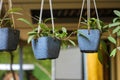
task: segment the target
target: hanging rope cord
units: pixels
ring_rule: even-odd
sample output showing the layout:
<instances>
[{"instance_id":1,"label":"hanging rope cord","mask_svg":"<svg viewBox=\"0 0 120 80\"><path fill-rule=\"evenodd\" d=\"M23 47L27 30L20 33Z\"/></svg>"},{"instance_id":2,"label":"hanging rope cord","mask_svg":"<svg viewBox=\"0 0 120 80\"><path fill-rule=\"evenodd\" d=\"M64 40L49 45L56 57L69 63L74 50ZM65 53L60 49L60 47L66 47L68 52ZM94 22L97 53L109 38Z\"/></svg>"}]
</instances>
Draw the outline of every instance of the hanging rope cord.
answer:
<instances>
[{"instance_id":1,"label":"hanging rope cord","mask_svg":"<svg viewBox=\"0 0 120 80\"><path fill-rule=\"evenodd\" d=\"M100 22L99 19L100 21L97 9L96 2L97 1L93 0L94 5L97 18L97 24L99 29L101 30L99 26L100 26Z\"/></svg>"},{"instance_id":2,"label":"hanging rope cord","mask_svg":"<svg viewBox=\"0 0 120 80\"><path fill-rule=\"evenodd\" d=\"M78 25L78 29L79 29L81 24L80 25L81 22L83 10L85 2L85 0L83 0L82 5L81 12L80 13Z\"/></svg>"},{"instance_id":3,"label":"hanging rope cord","mask_svg":"<svg viewBox=\"0 0 120 80\"><path fill-rule=\"evenodd\" d=\"M52 30L54 34L54 19L53 21L54 17L53 19L53 13L52 2L53 1L49 0L50 10L51 18L52 26ZM42 16L44 3L44 0L42 0L41 3L41 7L39 20L38 31L39 34L41 27L40 29L40 24L42 21Z\"/></svg>"},{"instance_id":4,"label":"hanging rope cord","mask_svg":"<svg viewBox=\"0 0 120 80\"><path fill-rule=\"evenodd\" d=\"M1 15L3 3L3 0L1 0L0 3L0 17Z\"/></svg>"},{"instance_id":5,"label":"hanging rope cord","mask_svg":"<svg viewBox=\"0 0 120 80\"><path fill-rule=\"evenodd\" d=\"M88 21L89 21L90 17L90 0L87 0L87 20L88 30L90 30L90 25ZM80 28L82 16L84 6L85 2L85 0L83 0L82 5L81 12L80 13L78 25L78 30ZM100 25L99 20L98 12L97 9L96 2L97 1L93 0L95 11L97 18L97 25L99 26Z\"/></svg>"},{"instance_id":6,"label":"hanging rope cord","mask_svg":"<svg viewBox=\"0 0 120 80\"><path fill-rule=\"evenodd\" d=\"M90 34L90 26L89 22L90 16L90 0L87 0L87 19L88 31Z\"/></svg>"}]
</instances>

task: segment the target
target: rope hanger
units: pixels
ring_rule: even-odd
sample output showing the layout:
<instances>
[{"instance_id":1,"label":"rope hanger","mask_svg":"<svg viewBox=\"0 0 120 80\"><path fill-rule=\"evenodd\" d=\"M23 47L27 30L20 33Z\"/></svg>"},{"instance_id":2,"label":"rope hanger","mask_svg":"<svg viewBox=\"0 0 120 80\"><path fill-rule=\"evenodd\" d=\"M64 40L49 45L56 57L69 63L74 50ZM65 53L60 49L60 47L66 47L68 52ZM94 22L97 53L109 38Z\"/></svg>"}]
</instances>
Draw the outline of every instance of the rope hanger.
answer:
<instances>
[{"instance_id":1,"label":"rope hanger","mask_svg":"<svg viewBox=\"0 0 120 80\"><path fill-rule=\"evenodd\" d=\"M50 10L51 18L52 26L52 30L54 34L54 24L53 11L52 4L52 0L49 0ZM38 27L38 33L40 32L40 28L41 29L39 24L42 22L42 16L44 3L44 0L42 0L41 3L40 14Z\"/></svg>"},{"instance_id":2,"label":"rope hanger","mask_svg":"<svg viewBox=\"0 0 120 80\"><path fill-rule=\"evenodd\" d=\"M90 0L87 0L87 19L88 31L90 30L90 24L88 22L90 18ZM78 27L79 30L80 26L80 25L82 17L83 9L85 4L85 0L83 0L80 14L79 18ZM98 20L97 21L99 20L98 12L97 9L96 2L97 1L93 0L93 2L95 10L96 15ZM100 25L99 21L98 24L99 25Z\"/></svg>"},{"instance_id":3,"label":"rope hanger","mask_svg":"<svg viewBox=\"0 0 120 80\"><path fill-rule=\"evenodd\" d=\"M1 13L3 4L3 0L1 0L0 3L0 15L1 17Z\"/></svg>"}]
</instances>

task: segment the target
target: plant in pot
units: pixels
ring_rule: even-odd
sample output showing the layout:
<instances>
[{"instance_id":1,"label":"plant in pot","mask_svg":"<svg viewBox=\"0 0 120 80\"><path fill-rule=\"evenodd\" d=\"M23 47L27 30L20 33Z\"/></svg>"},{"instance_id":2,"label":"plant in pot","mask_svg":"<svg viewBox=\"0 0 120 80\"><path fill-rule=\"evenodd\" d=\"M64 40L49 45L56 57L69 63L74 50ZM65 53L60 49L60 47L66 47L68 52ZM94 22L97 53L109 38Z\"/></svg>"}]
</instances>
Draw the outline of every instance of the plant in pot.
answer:
<instances>
[{"instance_id":1,"label":"plant in pot","mask_svg":"<svg viewBox=\"0 0 120 80\"><path fill-rule=\"evenodd\" d=\"M120 39L120 11L116 10L114 10L114 14L117 16L114 18L113 17L113 22L105 26L104 28L107 29L109 34L108 39L115 47L115 48L111 50L110 55L111 56L115 56L118 50L120 50L120 45L118 40Z\"/></svg>"},{"instance_id":2,"label":"plant in pot","mask_svg":"<svg viewBox=\"0 0 120 80\"><path fill-rule=\"evenodd\" d=\"M19 41L19 37L20 31L15 29L15 23L13 14L20 14L17 12L21 9L16 8L12 8L12 1L10 0L8 0L9 5L9 9L7 11L3 12L2 11L4 10L3 7L4 9L3 4L3 0L1 0L0 11L0 51L12 51L16 49L17 47L17 45Z\"/></svg>"},{"instance_id":3,"label":"plant in pot","mask_svg":"<svg viewBox=\"0 0 120 80\"><path fill-rule=\"evenodd\" d=\"M84 23L83 21L84 25L86 24L86 26L81 26L81 30L80 28L77 33L78 41L78 45L82 53L83 52L97 52L99 47L100 40L102 32L102 25L103 25L102 21L99 20L99 24L100 22L99 26L99 28L97 23L98 19L94 18L90 18L89 20L89 24L91 27L91 29L86 29L88 25L87 26L88 23L86 19Z\"/></svg>"},{"instance_id":4,"label":"plant in pot","mask_svg":"<svg viewBox=\"0 0 120 80\"><path fill-rule=\"evenodd\" d=\"M27 34L29 35L28 42L29 43L31 42L32 43L32 47L35 58L39 60L44 59L54 59L58 58L60 49L61 47L61 45L66 46L67 46L68 41L69 42L74 45L75 45L73 41L69 39L71 34L72 34L72 33L69 35L68 36L67 29L63 27L59 29L54 28L54 21L53 17L52 6L50 6L51 18L48 18L42 22L41 20L42 14L42 10L44 9L41 9L40 13L40 17L39 19L38 26L37 28L32 25L34 24L31 24L28 20L21 18L17 19L26 23L30 26L31 26L33 30ZM52 27L49 26L45 23L50 20L51 20L52 22ZM43 7L43 2L41 2L42 4L41 3L41 8ZM51 3L50 1L50 5L52 5Z\"/></svg>"},{"instance_id":5,"label":"plant in pot","mask_svg":"<svg viewBox=\"0 0 120 80\"><path fill-rule=\"evenodd\" d=\"M85 1L83 1L83 2L80 15L78 26L77 36L78 40L78 45L82 53L83 52L88 52L86 53L91 52L97 52L98 50L100 41L101 29L102 28L101 25L98 15L98 14L95 1L94 2L95 10L97 17L97 19L93 18L90 18L90 0L87 0L87 20L84 19L84 25L87 27L83 27L83 28L80 26L82 17L83 9ZM80 27L81 27L81 29L79 29Z\"/></svg>"},{"instance_id":6,"label":"plant in pot","mask_svg":"<svg viewBox=\"0 0 120 80\"><path fill-rule=\"evenodd\" d=\"M21 18L17 19L26 23L30 26L31 26L33 30L30 32L28 32L29 37L28 38L28 43L32 42L30 43L32 43L32 47L35 57L40 60L41 59L54 59L58 58L59 54L59 53L61 46L66 47L70 44L69 43L75 46L75 43L71 40L69 39L70 37L67 32L66 28L64 27L63 27L59 29L54 29L54 32L53 29L51 27L46 24L46 20L49 20L47 19L43 22L39 24L40 30L40 32L38 32L38 28L37 28L29 22L28 21L28 20ZM70 36L72 34L71 32Z\"/></svg>"}]
</instances>

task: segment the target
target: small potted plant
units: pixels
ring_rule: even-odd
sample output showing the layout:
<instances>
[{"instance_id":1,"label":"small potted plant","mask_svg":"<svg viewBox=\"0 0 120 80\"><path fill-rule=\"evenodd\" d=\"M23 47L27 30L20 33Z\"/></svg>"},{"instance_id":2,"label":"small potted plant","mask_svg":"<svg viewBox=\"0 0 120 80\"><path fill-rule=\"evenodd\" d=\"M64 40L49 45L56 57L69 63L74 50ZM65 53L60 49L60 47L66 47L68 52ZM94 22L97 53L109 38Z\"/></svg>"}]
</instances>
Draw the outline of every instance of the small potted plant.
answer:
<instances>
[{"instance_id":1,"label":"small potted plant","mask_svg":"<svg viewBox=\"0 0 120 80\"><path fill-rule=\"evenodd\" d=\"M102 26L101 25L103 24L102 21L99 20L95 18L91 18L88 20L83 19L86 21L82 22L82 24L83 22L85 26L82 26L81 29L78 30L78 35L77 33L78 41L78 45L82 53L83 52L97 52L99 47L100 39L100 37L102 33L101 34L102 30ZM88 30L88 26L89 24L90 28ZM99 21L99 26L98 24Z\"/></svg>"},{"instance_id":2,"label":"small potted plant","mask_svg":"<svg viewBox=\"0 0 120 80\"><path fill-rule=\"evenodd\" d=\"M2 2L0 11L1 12L0 15L0 51L12 51L16 49L19 41L19 37L20 31L15 29L15 23L13 14L20 14L17 12L21 9L16 8L12 8L12 1L10 0L8 0L9 5L9 9L3 13L4 12L2 12L4 7L2 5L3 5L3 1L1 0L1 4Z\"/></svg>"},{"instance_id":3,"label":"small potted plant","mask_svg":"<svg viewBox=\"0 0 120 80\"><path fill-rule=\"evenodd\" d=\"M27 20L22 18L17 19L26 23L30 26L31 26L33 30L30 32L28 32L29 37L28 39L28 43L30 43L31 41L33 51L34 53L35 58L39 60L44 59L54 59L58 58L59 54L59 53L61 46L66 47L70 44L69 43L75 46L75 43L71 40L69 39L71 34L72 34L72 33L69 35L68 36L67 29L64 27L59 28L61 29L54 29L54 30L53 32L53 28L52 28L46 24L47 21L52 19L49 18L45 20L41 23L39 24L40 30L39 34L38 32L38 28L37 28Z\"/></svg>"},{"instance_id":4,"label":"small potted plant","mask_svg":"<svg viewBox=\"0 0 120 80\"><path fill-rule=\"evenodd\" d=\"M53 1L49 0L50 8L50 10L51 18L48 18L44 21L42 21L42 14L43 10L44 0L41 1L41 6L39 19L38 22L38 26L37 28L32 25L34 24L31 24L28 20L21 18L17 20L20 20L26 23L30 26L31 26L33 30L32 31L28 33L29 37L28 39L28 43L30 42L32 43L32 47L34 54L37 60L38 59L54 59L58 58L60 49L61 47L61 45L66 45L66 43L67 41L73 44L74 45L75 45L73 41L69 39L71 34L69 36L65 27L63 27L60 29L56 29L54 26L54 21L52 7L52 2ZM52 24L52 27L49 26L45 23L50 20L51 20Z\"/></svg>"},{"instance_id":5,"label":"small potted plant","mask_svg":"<svg viewBox=\"0 0 120 80\"><path fill-rule=\"evenodd\" d=\"M100 39L101 30L102 26L101 27L100 21L97 10L96 3L97 2L93 1L95 9L95 14L96 12L97 19L93 18L91 18L90 13L90 0L87 0L87 16L86 14L87 20L84 19L84 25L87 27L84 28L83 26L83 29L80 24L83 22L81 22L82 18L83 9L85 2L86 1L83 1L80 15L78 26L78 30L77 34L78 40L78 45L82 53L83 52L88 52L86 53L93 52L97 52L99 47ZM81 27L82 29L79 28Z\"/></svg>"}]
</instances>

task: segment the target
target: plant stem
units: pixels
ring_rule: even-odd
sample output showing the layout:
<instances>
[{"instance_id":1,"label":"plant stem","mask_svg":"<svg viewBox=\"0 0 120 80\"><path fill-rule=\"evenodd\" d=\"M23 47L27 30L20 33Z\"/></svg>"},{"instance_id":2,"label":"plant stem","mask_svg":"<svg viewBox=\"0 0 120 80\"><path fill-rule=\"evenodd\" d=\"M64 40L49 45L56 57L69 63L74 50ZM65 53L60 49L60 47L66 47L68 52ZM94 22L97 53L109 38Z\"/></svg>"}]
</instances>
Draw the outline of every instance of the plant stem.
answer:
<instances>
[{"instance_id":1,"label":"plant stem","mask_svg":"<svg viewBox=\"0 0 120 80\"><path fill-rule=\"evenodd\" d=\"M6 17L7 17L8 13L9 12L6 12L2 19L0 23L0 27L4 26L3 25L3 22Z\"/></svg>"},{"instance_id":2,"label":"plant stem","mask_svg":"<svg viewBox=\"0 0 120 80\"><path fill-rule=\"evenodd\" d=\"M63 40L65 40L69 39L72 35L77 33L77 31L75 31L71 33L68 37Z\"/></svg>"}]
</instances>

